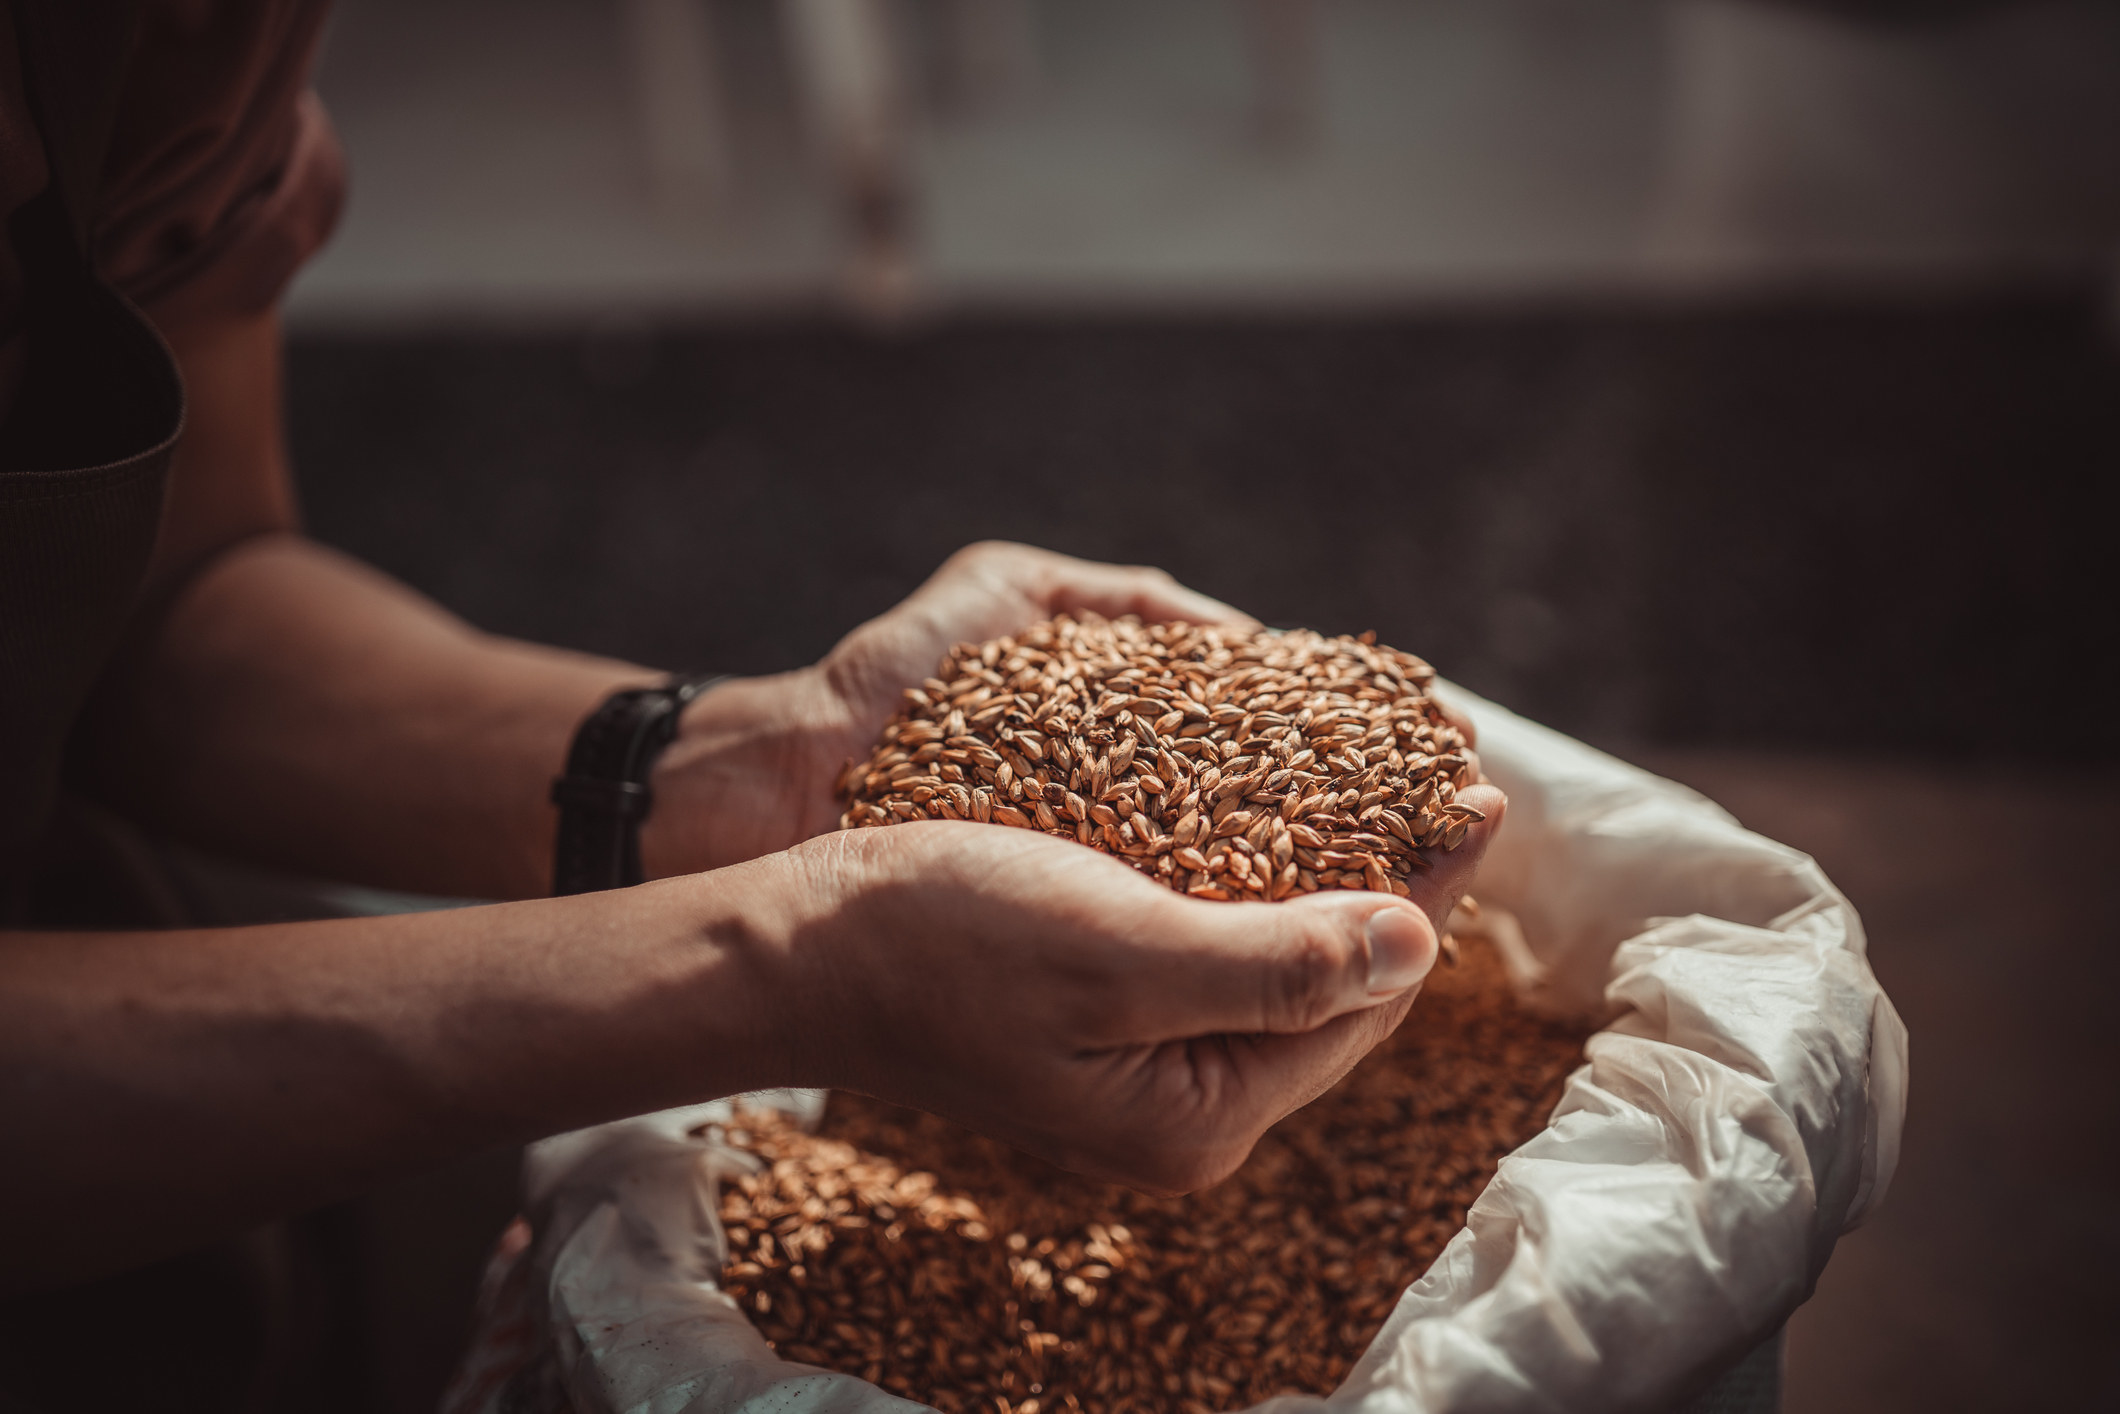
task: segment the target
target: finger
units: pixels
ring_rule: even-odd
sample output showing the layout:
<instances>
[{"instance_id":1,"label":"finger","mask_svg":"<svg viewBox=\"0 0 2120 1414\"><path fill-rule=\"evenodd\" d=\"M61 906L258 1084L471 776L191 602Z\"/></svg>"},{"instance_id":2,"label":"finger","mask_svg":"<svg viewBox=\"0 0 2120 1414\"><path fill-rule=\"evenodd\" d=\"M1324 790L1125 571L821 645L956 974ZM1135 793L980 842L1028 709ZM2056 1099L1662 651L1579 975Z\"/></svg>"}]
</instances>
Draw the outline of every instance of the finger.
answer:
<instances>
[{"instance_id":1,"label":"finger","mask_svg":"<svg viewBox=\"0 0 2120 1414\"><path fill-rule=\"evenodd\" d=\"M1429 689L1429 695L1443 715L1463 733L1468 747L1477 745L1477 725L1469 711L1456 700L1461 691L1456 685L1438 676Z\"/></svg>"},{"instance_id":2,"label":"finger","mask_svg":"<svg viewBox=\"0 0 2120 1414\"><path fill-rule=\"evenodd\" d=\"M1226 1052L1235 1080L1249 1098L1260 1124L1268 1127L1325 1093L1398 1028L1414 1007L1420 988L1416 986L1375 1007L1342 1016L1307 1033L1251 1036Z\"/></svg>"},{"instance_id":3,"label":"finger","mask_svg":"<svg viewBox=\"0 0 2120 1414\"><path fill-rule=\"evenodd\" d=\"M1127 1034L1111 1037L1115 1044L1141 1044L1223 1033L1306 1033L1342 1015L1375 1007L1419 984L1435 963L1438 945L1438 925L1419 909L1389 894L1334 890L1278 903L1226 903L1166 896L1137 917L1136 930L1147 932L1129 986L1130 1004L1113 1019Z\"/></svg>"},{"instance_id":4,"label":"finger","mask_svg":"<svg viewBox=\"0 0 2120 1414\"><path fill-rule=\"evenodd\" d=\"M1461 708L1438 699L1430 699L1435 701L1438 710L1447 721L1458 729L1465 741L1468 750L1477 745L1477 727L1472 717Z\"/></svg>"},{"instance_id":5,"label":"finger","mask_svg":"<svg viewBox=\"0 0 2120 1414\"><path fill-rule=\"evenodd\" d=\"M1103 1087L1113 1098L1097 1143L1074 1152L1070 1166L1098 1178L1166 1195L1189 1192L1220 1182L1241 1165L1262 1132L1329 1089L1402 1022L1420 989L1415 986L1380 1004L1341 1016L1302 1034L1223 1035L1136 1049L1110 1057Z\"/></svg>"},{"instance_id":6,"label":"finger","mask_svg":"<svg viewBox=\"0 0 2120 1414\"><path fill-rule=\"evenodd\" d=\"M1073 882L1083 926L1122 944L1128 1003L1111 1015L1110 1045L1147 1044L1221 1032L1301 1033L1350 1012L1368 1009L1418 983L1434 963L1437 943L1458 900L1467 891L1506 812L1506 797L1496 787L1468 786L1455 797L1481 813L1456 850L1429 853L1430 870L1412 877L1405 901L1371 891L1330 890L1274 903L1213 902L1176 896L1105 856L1060 846L1059 856L1038 872L1047 884L1078 871L1108 870L1111 876Z\"/></svg>"},{"instance_id":7,"label":"finger","mask_svg":"<svg viewBox=\"0 0 2120 1414\"><path fill-rule=\"evenodd\" d=\"M1258 622L1227 605L1179 584L1162 570L1101 564L1007 542L984 542L957 552L900 605L851 632L825 661L828 677L843 699L859 705L865 718L888 710L900 689L930 672L952 643L976 642L1016 632L1052 614L1090 611L1111 619L1132 614L1150 622L1179 620L1252 629Z\"/></svg>"},{"instance_id":8,"label":"finger","mask_svg":"<svg viewBox=\"0 0 2120 1414\"><path fill-rule=\"evenodd\" d=\"M1368 891L1329 891L1275 903L1233 903L1171 898L1153 912L1151 925L1161 933L1158 969L1168 973L1143 990L1161 1009L1129 1016L1134 1033L1122 1039L1137 1043L1221 1032L1290 1034L1310 1031L1339 1016L1370 1009L1418 984L1434 964L1439 937L1459 898L1466 892L1506 811L1506 797L1493 786L1474 786L1456 797L1483 814L1456 850L1433 853L1431 871L1412 880L1407 901Z\"/></svg>"},{"instance_id":9,"label":"finger","mask_svg":"<svg viewBox=\"0 0 2120 1414\"><path fill-rule=\"evenodd\" d=\"M1147 622L1181 621L1253 630L1262 627L1256 619L1229 605L1183 585L1164 571L1144 567L1108 565L1085 561L1066 560L1043 587L1042 603L1052 613L1078 613L1086 610L1112 619L1132 614Z\"/></svg>"},{"instance_id":10,"label":"finger","mask_svg":"<svg viewBox=\"0 0 2120 1414\"><path fill-rule=\"evenodd\" d=\"M1151 622L1174 620L1255 629L1259 621L1229 605L1183 585L1163 570L1150 567L1107 564L1007 542L990 542L960 551L944 569L984 583L989 591L1005 587L1021 594L1044 614L1090 611L1111 619L1131 614Z\"/></svg>"},{"instance_id":11,"label":"finger","mask_svg":"<svg viewBox=\"0 0 2120 1414\"><path fill-rule=\"evenodd\" d=\"M1486 851L1505 817L1507 801L1502 791L1491 785L1476 785L1457 792L1454 799L1482 812L1485 818L1472 824L1457 850L1428 852L1432 868L1409 881L1409 899L1425 913L1439 934L1461 896L1468 890Z\"/></svg>"},{"instance_id":12,"label":"finger","mask_svg":"<svg viewBox=\"0 0 2120 1414\"><path fill-rule=\"evenodd\" d=\"M1249 1123L1261 1132L1325 1093L1398 1028L1413 1008L1420 989L1417 985L1375 1007L1344 1015L1310 1031L1296 1034L1271 1034L1237 1038L1221 1052L1221 1062L1228 1068L1227 1102L1233 1110L1249 1110Z\"/></svg>"}]
</instances>

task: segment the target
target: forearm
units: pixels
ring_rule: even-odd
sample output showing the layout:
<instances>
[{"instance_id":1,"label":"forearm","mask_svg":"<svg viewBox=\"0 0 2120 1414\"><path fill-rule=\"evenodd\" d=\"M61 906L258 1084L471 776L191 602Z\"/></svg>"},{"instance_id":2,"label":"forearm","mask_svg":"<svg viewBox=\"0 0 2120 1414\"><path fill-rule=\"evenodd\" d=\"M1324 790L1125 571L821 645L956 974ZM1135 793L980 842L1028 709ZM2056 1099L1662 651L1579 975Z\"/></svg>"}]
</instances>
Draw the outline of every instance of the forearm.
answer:
<instances>
[{"instance_id":1,"label":"forearm","mask_svg":"<svg viewBox=\"0 0 2120 1414\"><path fill-rule=\"evenodd\" d=\"M93 721L91 771L99 791L164 831L222 852L309 873L457 896L503 898L538 895L548 890L555 814L546 794L576 726L606 693L658 678L643 667L485 636L397 583L296 536L280 535L249 540L211 565L179 596L153 643L117 682Z\"/></svg>"},{"instance_id":2,"label":"forearm","mask_svg":"<svg viewBox=\"0 0 2120 1414\"><path fill-rule=\"evenodd\" d=\"M171 1251L276 1214L299 1210L459 1153L594 1121L791 1080L758 955L772 946L780 863L766 861L635 890L422 915L168 934L0 934L0 1122L10 1154L0 1171L0 1238L11 1285L57 1280Z\"/></svg>"},{"instance_id":3,"label":"forearm","mask_svg":"<svg viewBox=\"0 0 2120 1414\"><path fill-rule=\"evenodd\" d=\"M557 814L547 794L578 725L610 691L659 681L657 670L483 634L379 572L290 534L257 537L216 560L179 596L153 642L107 691L87 734L89 774L101 794L168 834L227 854L318 875L461 897L524 898L549 891ZM845 718L814 670L727 682L694 703L654 782L658 803L642 834L649 877L714 868L784 848L837 822L829 791L814 788L838 766Z\"/></svg>"}]
</instances>

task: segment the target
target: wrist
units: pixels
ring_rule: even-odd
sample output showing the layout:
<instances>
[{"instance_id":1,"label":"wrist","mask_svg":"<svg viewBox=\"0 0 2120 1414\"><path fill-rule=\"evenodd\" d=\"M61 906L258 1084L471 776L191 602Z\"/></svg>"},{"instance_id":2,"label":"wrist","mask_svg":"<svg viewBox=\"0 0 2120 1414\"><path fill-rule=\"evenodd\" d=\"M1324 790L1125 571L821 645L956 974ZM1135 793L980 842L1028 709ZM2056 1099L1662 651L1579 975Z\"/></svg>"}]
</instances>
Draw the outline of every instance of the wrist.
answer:
<instances>
[{"instance_id":1,"label":"wrist","mask_svg":"<svg viewBox=\"0 0 2120 1414\"><path fill-rule=\"evenodd\" d=\"M851 731L851 718L815 668L762 677L730 679L713 687L686 709L675 738L657 762L651 780L655 804L641 830L642 860L649 878L720 868L788 848L838 824L832 789Z\"/></svg>"},{"instance_id":2,"label":"wrist","mask_svg":"<svg viewBox=\"0 0 2120 1414\"><path fill-rule=\"evenodd\" d=\"M785 961L797 922L783 872L770 860L535 905L569 910L561 951L571 962L564 1000L543 1022L543 1048L562 1063L533 1088L558 1107L544 1119L567 1126L760 1089L801 1083L791 1036Z\"/></svg>"},{"instance_id":3,"label":"wrist","mask_svg":"<svg viewBox=\"0 0 2120 1414\"><path fill-rule=\"evenodd\" d=\"M706 962L685 1008L706 1007L718 1022L707 1043L717 1053L733 1039L748 1054L742 1089L845 1084L853 1073L849 1058L862 1050L863 988L843 989L844 967L817 968L818 959L848 960L840 941L854 936L865 870L829 845L783 851L701 875L655 883L640 892L670 889L699 900L692 928Z\"/></svg>"}]
</instances>

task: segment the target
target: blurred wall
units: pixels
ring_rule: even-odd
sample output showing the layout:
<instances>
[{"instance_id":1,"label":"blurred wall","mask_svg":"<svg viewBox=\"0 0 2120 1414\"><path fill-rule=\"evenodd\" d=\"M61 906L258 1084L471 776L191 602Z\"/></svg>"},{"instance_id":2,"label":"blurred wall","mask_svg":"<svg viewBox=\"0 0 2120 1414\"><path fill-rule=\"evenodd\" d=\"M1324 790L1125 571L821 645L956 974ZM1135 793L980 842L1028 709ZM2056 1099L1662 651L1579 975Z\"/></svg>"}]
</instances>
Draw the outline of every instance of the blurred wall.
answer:
<instances>
[{"instance_id":1,"label":"blurred wall","mask_svg":"<svg viewBox=\"0 0 2120 1414\"><path fill-rule=\"evenodd\" d=\"M820 320L713 329L612 325L582 336L308 339L295 347L295 447L315 527L491 627L675 666L764 671L810 662L856 621L887 608L963 542L999 535L1105 559L1153 562L1276 623L1379 633L1504 702L1606 744L1682 741L1982 754L2110 754L2112 560L2104 491L2120 458L2120 366L2084 300L2052 297L1895 308L1796 307L1695 315L1470 316L1419 320L1199 318L968 321L884 336ZM2011 724L1998 730L1976 705L2002 697Z\"/></svg>"},{"instance_id":2,"label":"blurred wall","mask_svg":"<svg viewBox=\"0 0 2120 1414\"><path fill-rule=\"evenodd\" d=\"M2120 242L2120 11L2097 0L1942 6L1930 22L1884 23L1761 0L1012 0L341 0L319 80L354 163L354 199L339 239L296 288L291 310L310 326L786 307L836 298L862 238L860 206L890 205L917 301L949 308L1418 307L1438 302L1642 297L1980 281L2109 270ZM817 13L884 16L886 83L844 93L844 44L816 55ZM968 15L1013 16L1019 40L1003 56Z\"/></svg>"}]
</instances>

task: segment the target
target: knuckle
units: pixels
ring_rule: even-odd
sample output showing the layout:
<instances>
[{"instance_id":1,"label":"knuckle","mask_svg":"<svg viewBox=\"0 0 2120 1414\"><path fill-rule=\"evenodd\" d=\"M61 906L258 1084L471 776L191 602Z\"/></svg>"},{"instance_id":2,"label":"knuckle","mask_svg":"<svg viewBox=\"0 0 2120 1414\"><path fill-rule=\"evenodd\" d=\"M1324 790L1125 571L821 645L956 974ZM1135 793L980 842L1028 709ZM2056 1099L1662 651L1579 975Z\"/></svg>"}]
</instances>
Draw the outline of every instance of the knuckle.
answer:
<instances>
[{"instance_id":1,"label":"knuckle","mask_svg":"<svg viewBox=\"0 0 2120 1414\"><path fill-rule=\"evenodd\" d=\"M946 563L946 566L963 567L978 567L1002 560L1012 559L1022 554L1026 548L1018 543L997 539L988 539L970 543L955 552Z\"/></svg>"},{"instance_id":2,"label":"knuckle","mask_svg":"<svg viewBox=\"0 0 2120 1414\"><path fill-rule=\"evenodd\" d=\"M1123 567L1126 574L1142 582L1146 586L1160 589L1175 587L1178 582L1172 574L1158 565L1132 564Z\"/></svg>"}]
</instances>

